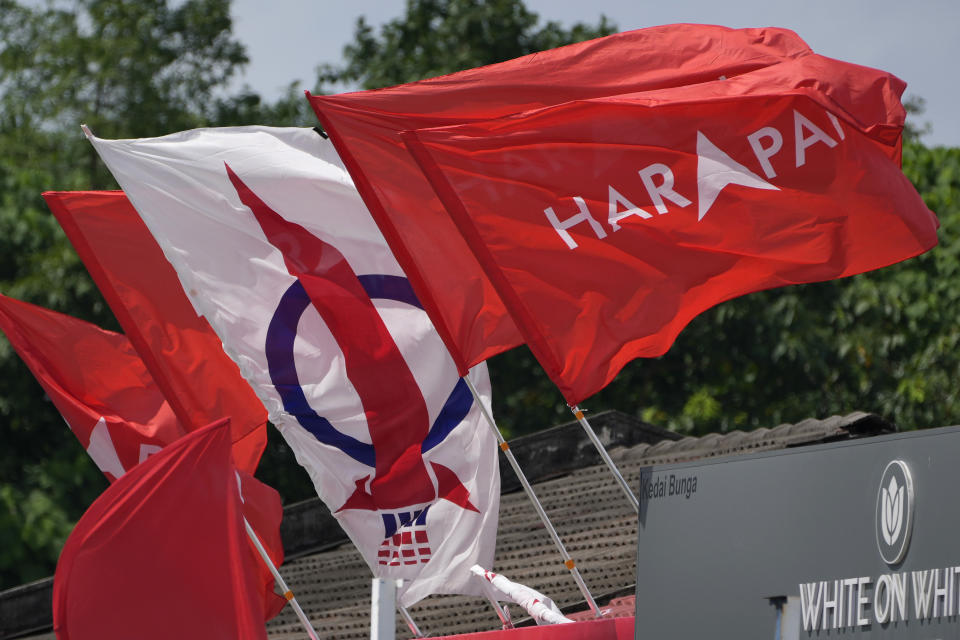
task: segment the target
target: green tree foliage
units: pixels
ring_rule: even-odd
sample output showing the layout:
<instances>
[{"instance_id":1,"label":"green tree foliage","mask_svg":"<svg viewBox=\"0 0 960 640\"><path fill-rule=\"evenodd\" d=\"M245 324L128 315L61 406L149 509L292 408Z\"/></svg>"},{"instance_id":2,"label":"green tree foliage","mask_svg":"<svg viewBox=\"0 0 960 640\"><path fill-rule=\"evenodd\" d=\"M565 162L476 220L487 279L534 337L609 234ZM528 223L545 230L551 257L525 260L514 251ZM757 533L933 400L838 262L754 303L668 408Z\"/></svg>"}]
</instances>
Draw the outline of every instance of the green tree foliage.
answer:
<instances>
[{"instance_id":1,"label":"green tree foliage","mask_svg":"<svg viewBox=\"0 0 960 640\"><path fill-rule=\"evenodd\" d=\"M116 330L117 324L39 194L44 190L116 188L78 126L85 121L99 134L109 137L135 137L175 131L204 123L215 93L246 59L242 46L232 36L228 0L188 0L169 4L166 0L80 0L48 3L40 7L22 5L13 0L0 0L0 287L0 293L66 312ZM0 341L0 533L0 587L49 575L70 526L107 484L5 339Z\"/></svg>"},{"instance_id":2,"label":"green tree foliage","mask_svg":"<svg viewBox=\"0 0 960 640\"><path fill-rule=\"evenodd\" d=\"M261 96L248 88L237 95L218 98L214 103L210 119L218 126L241 126L255 124L275 126L302 126L315 127L318 123L315 115L308 101L304 99L303 89L295 82L289 85L284 95L274 102L265 101ZM313 93L320 93L317 88Z\"/></svg>"},{"instance_id":3,"label":"green tree foliage","mask_svg":"<svg viewBox=\"0 0 960 640\"><path fill-rule=\"evenodd\" d=\"M377 35L362 17L357 20L353 42L344 48L345 65L341 67L321 67L320 82L327 83L359 84L364 89L379 88L418 80L503 61L544 50L613 33L616 27L603 17L596 26L579 23L568 29L552 21L541 24L539 16L526 8L521 0L408 0L405 16L386 23Z\"/></svg>"}]
</instances>

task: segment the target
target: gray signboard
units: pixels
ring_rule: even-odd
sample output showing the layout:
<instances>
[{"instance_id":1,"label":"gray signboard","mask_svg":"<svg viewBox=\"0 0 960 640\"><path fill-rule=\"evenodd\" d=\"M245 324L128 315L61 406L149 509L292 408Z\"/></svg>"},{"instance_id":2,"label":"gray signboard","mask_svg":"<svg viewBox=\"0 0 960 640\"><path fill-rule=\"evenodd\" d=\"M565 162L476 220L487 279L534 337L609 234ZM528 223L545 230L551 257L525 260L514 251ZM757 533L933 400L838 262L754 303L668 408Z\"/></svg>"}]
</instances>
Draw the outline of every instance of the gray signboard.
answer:
<instances>
[{"instance_id":1,"label":"gray signboard","mask_svg":"<svg viewBox=\"0 0 960 640\"><path fill-rule=\"evenodd\" d=\"M696 463L651 467L643 473L640 489L636 638L905 638L930 640L960 637L960 465L960 427L953 427Z\"/></svg>"}]
</instances>

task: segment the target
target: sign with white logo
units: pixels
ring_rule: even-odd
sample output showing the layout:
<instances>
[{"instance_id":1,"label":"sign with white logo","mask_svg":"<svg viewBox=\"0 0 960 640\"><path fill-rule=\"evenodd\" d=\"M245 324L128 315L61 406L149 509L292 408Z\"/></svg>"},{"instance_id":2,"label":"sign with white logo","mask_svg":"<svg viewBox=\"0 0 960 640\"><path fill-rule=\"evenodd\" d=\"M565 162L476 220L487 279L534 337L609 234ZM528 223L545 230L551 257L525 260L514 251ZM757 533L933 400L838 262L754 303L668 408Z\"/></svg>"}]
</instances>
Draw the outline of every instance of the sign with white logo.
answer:
<instances>
[{"instance_id":1,"label":"sign with white logo","mask_svg":"<svg viewBox=\"0 0 960 640\"><path fill-rule=\"evenodd\" d=\"M912 477L908 466L902 460L894 460L888 464L881 479L877 503L877 542L881 557L888 565L895 565L901 562L907 551L912 531L914 499L914 489Z\"/></svg>"},{"instance_id":2,"label":"sign with white logo","mask_svg":"<svg viewBox=\"0 0 960 640\"><path fill-rule=\"evenodd\" d=\"M782 640L889 638L920 640L960 639L960 549L955 536L960 527L960 504L955 495L960 479L960 427L948 427L693 463L652 467L641 474L637 590L637 638L778 638Z\"/></svg>"}]
</instances>

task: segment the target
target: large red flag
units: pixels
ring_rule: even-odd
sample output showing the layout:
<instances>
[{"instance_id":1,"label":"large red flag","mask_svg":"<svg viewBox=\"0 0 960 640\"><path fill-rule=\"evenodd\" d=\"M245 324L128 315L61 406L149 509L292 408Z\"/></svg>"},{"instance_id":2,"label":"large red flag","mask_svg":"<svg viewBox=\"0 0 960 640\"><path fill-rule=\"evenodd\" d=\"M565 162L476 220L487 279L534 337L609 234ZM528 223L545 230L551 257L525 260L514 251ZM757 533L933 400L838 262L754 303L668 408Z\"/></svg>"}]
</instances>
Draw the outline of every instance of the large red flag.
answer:
<instances>
[{"instance_id":1,"label":"large red flag","mask_svg":"<svg viewBox=\"0 0 960 640\"><path fill-rule=\"evenodd\" d=\"M265 639L264 614L258 591L257 566L260 562L250 547L243 521L241 496L231 454L229 424L224 420L187 435L135 468L108 488L91 506L77 524L63 548L55 576L53 598L54 629L59 640L84 640L197 638L226 640Z\"/></svg>"},{"instance_id":2,"label":"large red flag","mask_svg":"<svg viewBox=\"0 0 960 640\"><path fill-rule=\"evenodd\" d=\"M360 193L462 373L475 364L521 343L518 331L499 298L399 138L401 131L484 120L549 105L628 92L703 83L721 76L731 77L810 53L809 47L791 31L780 29L734 29L700 25L673 25L617 34L439 78L379 90L308 98L346 165Z\"/></svg>"},{"instance_id":3,"label":"large red flag","mask_svg":"<svg viewBox=\"0 0 960 640\"><path fill-rule=\"evenodd\" d=\"M266 443L266 411L234 363L224 352L220 341L205 319L197 314L184 292L174 270L124 194L118 192L47 192L44 197L93 277L124 330L183 424L191 431L224 416L231 417L234 454L238 467L252 473L256 467Z\"/></svg>"},{"instance_id":4,"label":"large red flag","mask_svg":"<svg viewBox=\"0 0 960 640\"><path fill-rule=\"evenodd\" d=\"M746 293L789 284L827 280L882 267L918 254L935 245L937 222L896 163L905 113L898 99L905 85L890 74L811 55L792 61L704 84L575 102L502 119L404 134L406 139L524 334L525 340L572 405L605 386L629 359L661 355L692 317L718 303Z\"/></svg>"},{"instance_id":5,"label":"large red flag","mask_svg":"<svg viewBox=\"0 0 960 640\"><path fill-rule=\"evenodd\" d=\"M141 360L125 337L75 318L0 295L0 327L14 348L33 373L81 443L101 470L112 481L169 443L186 433Z\"/></svg>"}]
</instances>

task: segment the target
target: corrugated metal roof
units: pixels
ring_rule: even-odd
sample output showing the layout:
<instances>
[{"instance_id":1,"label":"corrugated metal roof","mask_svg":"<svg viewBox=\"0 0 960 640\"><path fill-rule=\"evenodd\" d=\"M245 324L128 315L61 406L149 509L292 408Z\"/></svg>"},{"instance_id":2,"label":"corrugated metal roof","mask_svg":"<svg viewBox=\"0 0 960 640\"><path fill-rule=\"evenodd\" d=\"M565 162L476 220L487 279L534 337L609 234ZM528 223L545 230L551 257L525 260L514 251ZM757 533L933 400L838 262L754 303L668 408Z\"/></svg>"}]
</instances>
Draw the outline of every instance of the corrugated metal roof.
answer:
<instances>
[{"instance_id":1,"label":"corrugated metal roof","mask_svg":"<svg viewBox=\"0 0 960 640\"><path fill-rule=\"evenodd\" d=\"M606 467L595 464L534 485L537 494L596 599L603 604L631 592L636 577L637 519ZM859 412L747 432L736 432L611 448L611 453L630 485L638 486L641 470L651 465L770 450L892 432L894 426L875 415ZM345 639L369 637L370 573L353 545L346 544L334 550L303 557L286 564L281 570L321 634ZM494 570L547 594L566 612L587 609L548 534L522 491L503 495ZM500 623L485 600L460 596L431 596L409 610L425 635L444 635L498 629ZM267 626L273 640L304 637L292 613L286 610ZM639 422L612 411L591 418L599 424L613 414L625 429ZM539 433L512 448L536 447ZM397 638L413 637L398 619ZM613 608L621 615L630 609L621 598Z\"/></svg>"},{"instance_id":2,"label":"corrugated metal roof","mask_svg":"<svg viewBox=\"0 0 960 640\"><path fill-rule=\"evenodd\" d=\"M664 440L653 445L639 445L630 452L630 457L642 457L646 464L667 464L721 456L764 451L824 442L828 442L895 431L895 426L876 415L862 412L854 412L843 416L833 416L821 420L809 419L793 424L786 423L770 429L761 428L747 432L735 431L723 434L715 433L698 438L687 437L677 441Z\"/></svg>"}]
</instances>

